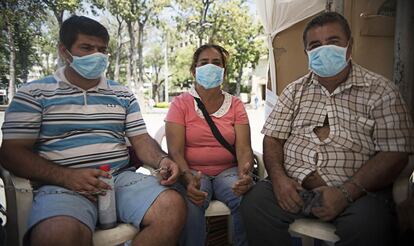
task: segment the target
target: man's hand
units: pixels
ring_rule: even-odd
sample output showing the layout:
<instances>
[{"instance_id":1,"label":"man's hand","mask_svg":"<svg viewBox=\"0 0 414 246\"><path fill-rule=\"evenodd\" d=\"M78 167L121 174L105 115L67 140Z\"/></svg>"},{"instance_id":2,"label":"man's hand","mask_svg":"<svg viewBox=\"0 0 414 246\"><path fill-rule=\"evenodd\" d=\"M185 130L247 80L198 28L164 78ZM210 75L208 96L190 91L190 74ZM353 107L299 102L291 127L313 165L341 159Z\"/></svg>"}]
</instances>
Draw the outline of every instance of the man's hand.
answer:
<instances>
[{"instance_id":1,"label":"man's hand","mask_svg":"<svg viewBox=\"0 0 414 246\"><path fill-rule=\"evenodd\" d=\"M159 168L160 168L160 172L159 174L161 178L160 180L160 184L166 186L174 184L177 180L180 174L180 172L178 166L175 162L168 158L165 158L161 160Z\"/></svg>"},{"instance_id":2,"label":"man's hand","mask_svg":"<svg viewBox=\"0 0 414 246\"><path fill-rule=\"evenodd\" d=\"M234 193L238 196L240 196L247 192L252 186L253 182L253 180L251 176L250 175L249 176L252 165L248 162L244 165L239 167L239 180L233 185L232 189Z\"/></svg>"},{"instance_id":3,"label":"man's hand","mask_svg":"<svg viewBox=\"0 0 414 246\"><path fill-rule=\"evenodd\" d=\"M200 180L201 180L202 175L200 171L198 171L196 175L192 175L191 173L186 174L185 179L187 183L187 195L191 202L198 206L202 206L208 194L205 192L200 190L201 184Z\"/></svg>"},{"instance_id":4,"label":"man's hand","mask_svg":"<svg viewBox=\"0 0 414 246\"><path fill-rule=\"evenodd\" d=\"M280 176L272 181L274 193L278 201L279 206L283 209L291 213L298 213L301 209L303 205L303 202L301 198L298 193L298 189L299 190L303 189L298 182L286 176Z\"/></svg>"},{"instance_id":5,"label":"man's hand","mask_svg":"<svg viewBox=\"0 0 414 246\"><path fill-rule=\"evenodd\" d=\"M317 207L312 209L312 213L317 217L324 221L330 221L336 217L347 207L348 203L345 197L339 189L334 187L322 186L324 187L319 187L313 190L319 190L322 194L322 207Z\"/></svg>"},{"instance_id":6,"label":"man's hand","mask_svg":"<svg viewBox=\"0 0 414 246\"><path fill-rule=\"evenodd\" d=\"M82 194L90 200L94 202L97 200L97 196L91 194L100 192L103 190L110 190L111 186L98 178L101 177L111 178L111 175L108 173L98 169L86 168L72 169L66 168L62 173L62 186L70 190L83 193L91 193L89 194Z\"/></svg>"}]
</instances>

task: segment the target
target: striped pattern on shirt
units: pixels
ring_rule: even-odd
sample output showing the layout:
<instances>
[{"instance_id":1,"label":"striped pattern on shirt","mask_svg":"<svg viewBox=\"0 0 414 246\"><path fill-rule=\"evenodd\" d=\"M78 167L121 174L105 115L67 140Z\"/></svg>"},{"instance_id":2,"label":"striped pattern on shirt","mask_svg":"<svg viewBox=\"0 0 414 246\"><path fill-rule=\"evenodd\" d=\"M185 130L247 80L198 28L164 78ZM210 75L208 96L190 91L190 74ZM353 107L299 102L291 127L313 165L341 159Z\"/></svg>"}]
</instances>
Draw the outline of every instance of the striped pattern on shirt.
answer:
<instances>
[{"instance_id":1,"label":"striped pattern on shirt","mask_svg":"<svg viewBox=\"0 0 414 246\"><path fill-rule=\"evenodd\" d=\"M312 171L317 171L325 182L332 186L341 184L354 175L354 173L379 151L385 152L389 151L414 153L413 126L410 116L397 87L389 80L358 65L353 62L351 72L346 81L340 85L333 93L329 93L317 80L312 73L305 76L287 86L280 96L277 104L268 118L263 128L262 133L268 136L286 140L284 147L284 166L288 175L301 183ZM329 136L321 141L313 129L324 126L326 116L330 127Z\"/></svg>"},{"instance_id":2,"label":"striped pattern on shirt","mask_svg":"<svg viewBox=\"0 0 414 246\"><path fill-rule=\"evenodd\" d=\"M86 91L68 82L65 77L62 68L57 71L55 75L25 84L16 94L6 112L5 119L2 129L4 139L37 139L33 150L43 157L57 164L72 168L95 167L104 164L110 164L112 168L119 168L128 165L129 157L126 145L125 137L130 137L146 133L146 129L137 100L131 91L116 82L102 78L97 86Z\"/></svg>"}]
</instances>

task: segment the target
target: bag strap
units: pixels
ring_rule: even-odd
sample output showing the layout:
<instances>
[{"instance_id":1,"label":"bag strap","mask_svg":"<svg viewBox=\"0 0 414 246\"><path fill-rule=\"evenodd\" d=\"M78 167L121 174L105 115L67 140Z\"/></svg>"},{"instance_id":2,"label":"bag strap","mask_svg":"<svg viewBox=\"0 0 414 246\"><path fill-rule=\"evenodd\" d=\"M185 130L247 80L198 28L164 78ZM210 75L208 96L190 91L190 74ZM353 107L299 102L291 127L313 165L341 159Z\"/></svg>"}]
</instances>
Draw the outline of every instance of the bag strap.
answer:
<instances>
[{"instance_id":1,"label":"bag strap","mask_svg":"<svg viewBox=\"0 0 414 246\"><path fill-rule=\"evenodd\" d=\"M196 101L199 109L202 111L203 115L207 122L210 127L211 131L218 142L230 152L234 157L237 160L236 152L233 146L228 143L224 138L209 115L205 107L205 106L200 99L201 98L194 97L194 98Z\"/></svg>"}]
</instances>

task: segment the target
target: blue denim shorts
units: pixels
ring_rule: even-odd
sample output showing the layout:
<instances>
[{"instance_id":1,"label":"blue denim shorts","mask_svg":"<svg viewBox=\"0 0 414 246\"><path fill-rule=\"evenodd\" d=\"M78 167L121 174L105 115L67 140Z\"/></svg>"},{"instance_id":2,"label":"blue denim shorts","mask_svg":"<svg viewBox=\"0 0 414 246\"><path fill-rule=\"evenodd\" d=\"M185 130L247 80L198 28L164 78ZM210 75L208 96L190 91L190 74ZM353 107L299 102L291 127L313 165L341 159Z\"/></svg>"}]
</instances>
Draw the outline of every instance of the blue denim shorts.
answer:
<instances>
[{"instance_id":1,"label":"blue denim shorts","mask_svg":"<svg viewBox=\"0 0 414 246\"><path fill-rule=\"evenodd\" d=\"M78 220L90 228L91 231L94 231L96 226L98 217L97 204L92 202L83 196L72 192L64 188L56 186L47 185L41 187L35 195L33 201L32 207L28 223L28 232L33 226L46 219L57 216L69 216ZM136 228L140 229L140 224L146 212L161 192L170 188L160 185L156 177L130 171L124 171L115 176L115 191L118 221L125 223L133 224Z\"/></svg>"}]
</instances>

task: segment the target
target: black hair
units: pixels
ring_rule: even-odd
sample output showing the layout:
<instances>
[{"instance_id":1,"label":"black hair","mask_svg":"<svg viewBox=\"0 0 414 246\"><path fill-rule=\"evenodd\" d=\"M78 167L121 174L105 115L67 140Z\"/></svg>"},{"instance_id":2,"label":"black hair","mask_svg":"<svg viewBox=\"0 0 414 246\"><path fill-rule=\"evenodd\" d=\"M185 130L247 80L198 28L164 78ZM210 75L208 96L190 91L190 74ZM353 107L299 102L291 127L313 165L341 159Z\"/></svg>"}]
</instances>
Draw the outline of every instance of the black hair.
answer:
<instances>
[{"instance_id":1,"label":"black hair","mask_svg":"<svg viewBox=\"0 0 414 246\"><path fill-rule=\"evenodd\" d=\"M328 23L338 23L342 28L342 29L348 40L350 40L351 36L351 31L348 23L346 19L340 14L336 12L323 12L312 19L306 26L303 33L303 42L306 50L307 41L306 37L309 30L315 27L320 27Z\"/></svg>"},{"instance_id":2,"label":"black hair","mask_svg":"<svg viewBox=\"0 0 414 246\"><path fill-rule=\"evenodd\" d=\"M63 22L59 32L59 41L65 45L66 49L70 50L72 46L78 38L78 34L81 34L93 36L101 38L106 44L109 42L109 35L107 29L103 25L96 21L90 18L83 16L72 15L71 17L67 19Z\"/></svg>"},{"instance_id":3,"label":"black hair","mask_svg":"<svg viewBox=\"0 0 414 246\"><path fill-rule=\"evenodd\" d=\"M191 72L193 73L195 70L196 65L199 57L202 52L207 49L214 49L218 51L220 53L222 61L223 66L226 70L227 64L227 60L229 56L229 52L227 50L220 46L215 44L205 44L201 46L193 53L192 63L190 69Z\"/></svg>"}]
</instances>

